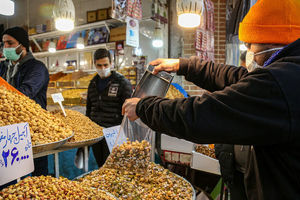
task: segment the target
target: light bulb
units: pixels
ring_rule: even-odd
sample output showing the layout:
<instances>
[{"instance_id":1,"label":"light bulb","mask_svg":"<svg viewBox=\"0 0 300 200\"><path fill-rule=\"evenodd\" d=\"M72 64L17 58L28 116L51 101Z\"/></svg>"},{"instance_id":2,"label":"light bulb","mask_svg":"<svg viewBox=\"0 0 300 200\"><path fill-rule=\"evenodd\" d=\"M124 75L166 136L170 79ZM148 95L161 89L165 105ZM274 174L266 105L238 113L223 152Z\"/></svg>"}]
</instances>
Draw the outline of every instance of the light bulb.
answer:
<instances>
[{"instance_id":1,"label":"light bulb","mask_svg":"<svg viewBox=\"0 0 300 200\"><path fill-rule=\"evenodd\" d=\"M55 20L55 26L58 30L63 31L70 31L74 29L74 20L65 18L58 18L56 19Z\"/></svg>"},{"instance_id":2,"label":"light bulb","mask_svg":"<svg viewBox=\"0 0 300 200\"><path fill-rule=\"evenodd\" d=\"M163 41L160 39L156 39L152 41L152 43L153 47L158 48L162 47L163 45Z\"/></svg>"},{"instance_id":3,"label":"light bulb","mask_svg":"<svg viewBox=\"0 0 300 200\"><path fill-rule=\"evenodd\" d=\"M13 1L9 0L1 0L0 13L2 15L4 15L9 16L14 15L15 5Z\"/></svg>"},{"instance_id":4,"label":"light bulb","mask_svg":"<svg viewBox=\"0 0 300 200\"><path fill-rule=\"evenodd\" d=\"M153 38L152 43L153 47L158 48L162 47L163 46L162 33L161 29L158 27L156 27L154 33L154 40Z\"/></svg>"},{"instance_id":5,"label":"light bulb","mask_svg":"<svg viewBox=\"0 0 300 200\"><path fill-rule=\"evenodd\" d=\"M191 13L185 13L178 15L178 24L183 27L188 28L194 28L200 25L200 16L199 14Z\"/></svg>"}]
</instances>

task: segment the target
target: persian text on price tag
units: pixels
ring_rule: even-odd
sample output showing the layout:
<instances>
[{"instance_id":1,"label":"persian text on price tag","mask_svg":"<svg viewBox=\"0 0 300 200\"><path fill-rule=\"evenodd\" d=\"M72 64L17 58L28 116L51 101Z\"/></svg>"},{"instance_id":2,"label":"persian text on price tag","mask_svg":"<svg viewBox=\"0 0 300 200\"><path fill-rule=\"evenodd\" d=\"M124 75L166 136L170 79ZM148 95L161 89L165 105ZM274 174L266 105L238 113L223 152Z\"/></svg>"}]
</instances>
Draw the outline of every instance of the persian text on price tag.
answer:
<instances>
[{"instance_id":1,"label":"persian text on price tag","mask_svg":"<svg viewBox=\"0 0 300 200\"><path fill-rule=\"evenodd\" d=\"M64 99L62 95L62 93L54 93L56 94L51 94L54 104L55 103L59 102L64 101Z\"/></svg>"},{"instance_id":2,"label":"persian text on price tag","mask_svg":"<svg viewBox=\"0 0 300 200\"><path fill-rule=\"evenodd\" d=\"M122 132L119 136L119 138L117 138L119 133L120 127L120 125L112 127L108 128L104 128L103 131L103 133L105 137L108 147L110 151L111 152L115 144L116 140L118 140L117 143L118 144L123 144L121 143L126 142L126 138Z\"/></svg>"},{"instance_id":3,"label":"persian text on price tag","mask_svg":"<svg viewBox=\"0 0 300 200\"><path fill-rule=\"evenodd\" d=\"M0 181L0 185L7 183L30 173L34 170L33 158L31 138L30 131L28 123L22 123L1 127L0 128L0 177L1 177Z\"/></svg>"}]
</instances>

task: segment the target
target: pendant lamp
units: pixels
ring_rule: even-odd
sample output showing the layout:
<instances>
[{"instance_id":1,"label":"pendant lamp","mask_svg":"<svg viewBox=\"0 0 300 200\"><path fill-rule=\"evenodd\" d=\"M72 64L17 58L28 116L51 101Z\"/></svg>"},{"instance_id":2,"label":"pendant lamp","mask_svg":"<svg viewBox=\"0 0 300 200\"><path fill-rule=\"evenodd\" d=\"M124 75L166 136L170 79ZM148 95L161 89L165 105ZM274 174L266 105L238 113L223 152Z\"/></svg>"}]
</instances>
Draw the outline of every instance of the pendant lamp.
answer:
<instances>
[{"instance_id":1,"label":"pendant lamp","mask_svg":"<svg viewBox=\"0 0 300 200\"><path fill-rule=\"evenodd\" d=\"M14 15L14 11L15 3L13 1L9 0L1 0L0 3L0 14L3 15L9 16Z\"/></svg>"},{"instance_id":2,"label":"pendant lamp","mask_svg":"<svg viewBox=\"0 0 300 200\"><path fill-rule=\"evenodd\" d=\"M201 16L203 13L204 9L204 5L203 0L177 0L176 4L177 10L178 20L178 24L183 27L188 28L194 28L200 25Z\"/></svg>"},{"instance_id":3,"label":"pendant lamp","mask_svg":"<svg viewBox=\"0 0 300 200\"><path fill-rule=\"evenodd\" d=\"M161 29L158 24L157 22L154 32L154 36L152 42L152 46L156 48L159 48L163 46L163 34Z\"/></svg>"},{"instance_id":4,"label":"pendant lamp","mask_svg":"<svg viewBox=\"0 0 300 200\"><path fill-rule=\"evenodd\" d=\"M73 3L72 0L55 0L54 8L53 9L53 13L55 24L56 29L62 31L70 31L74 29L75 15L75 8Z\"/></svg>"}]
</instances>

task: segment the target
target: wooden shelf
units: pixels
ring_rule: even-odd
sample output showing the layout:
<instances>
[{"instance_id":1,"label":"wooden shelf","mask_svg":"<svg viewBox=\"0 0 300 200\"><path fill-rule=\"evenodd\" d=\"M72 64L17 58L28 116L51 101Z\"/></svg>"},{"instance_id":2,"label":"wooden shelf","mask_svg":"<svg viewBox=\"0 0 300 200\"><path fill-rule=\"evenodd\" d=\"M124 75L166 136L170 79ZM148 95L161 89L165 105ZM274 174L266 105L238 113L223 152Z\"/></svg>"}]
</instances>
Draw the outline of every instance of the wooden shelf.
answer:
<instances>
[{"instance_id":1,"label":"wooden shelf","mask_svg":"<svg viewBox=\"0 0 300 200\"><path fill-rule=\"evenodd\" d=\"M107 19L109 20L97 21L99 22L89 23L85 24L74 27L74 29L70 31L54 31L37 34L29 36L30 41L31 40L44 39L56 37L62 35L68 34L74 32L88 29L97 28L103 26L114 26L122 24L123 22L120 21L115 19ZM109 27L108 30L109 32Z\"/></svg>"}]
</instances>

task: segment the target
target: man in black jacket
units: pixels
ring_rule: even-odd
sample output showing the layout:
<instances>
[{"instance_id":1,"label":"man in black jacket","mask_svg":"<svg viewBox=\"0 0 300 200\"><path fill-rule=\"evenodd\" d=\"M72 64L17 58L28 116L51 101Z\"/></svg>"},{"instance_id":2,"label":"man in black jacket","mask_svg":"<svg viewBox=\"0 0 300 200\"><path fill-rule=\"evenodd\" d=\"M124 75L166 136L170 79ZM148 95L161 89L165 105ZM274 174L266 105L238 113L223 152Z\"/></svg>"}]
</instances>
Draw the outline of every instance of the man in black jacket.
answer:
<instances>
[{"instance_id":1,"label":"man in black jacket","mask_svg":"<svg viewBox=\"0 0 300 200\"><path fill-rule=\"evenodd\" d=\"M98 75L95 76L91 81L88 88L88 93L86 109L86 115L93 121L99 125L106 128L113 126L120 125L123 117L121 113L122 107L125 100L131 96L132 91L132 87L130 83L124 76L119 73L115 71L111 71L111 57L109 52L105 49L98 49L94 55L94 62ZM99 167L101 167L104 163L109 154L109 151L106 142L103 140L98 143L92 146L94 155L96 160Z\"/></svg>"},{"instance_id":2,"label":"man in black jacket","mask_svg":"<svg viewBox=\"0 0 300 200\"><path fill-rule=\"evenodd\" d=\"M239 34L240 40L247 43L248 50L246 58L247 69L239 67L230 66L204 61L196 57L188 59L159 59L150 63L156 66L154 74L162 70L175 72L179 75L184 75L186 79L211 92L205 94L201 97L194 97L172 100L156 97L148 97L141 99L134 98L127 100L123 106L123 111L132 121L138 117L153 130L163 132L198 143L212 143L246 145L250 145L247 158L235 155L235 167L244 170L243 176L245 185L246 199L300 199L300 91L298 87L300 83L300 25L300 2L292 0L281 1L277 0L259 0L250 10L240 25L240 30Z\"/></svg>"},{"instance_id":3,"label":"man in black jacket","mask_svg":"<svg viewBox=\"0 0 300 200\"><path fill-rule=\"evenodd\" d=\"M14 27L6 30L2 33L2 43L3 53L7 60L0 63L0 76L6 80L10 84L25 95L32 99L43 108L46 109L47 104L46 100L46 96L49 79L49 74L47 69L43 63L35 59L32 54L29 50L29 39L28 34L23 28L19 27ZM35 170L32 175L48 175L48 163L47 156L39 158L34 159Z\"/></svg>"}]
</instances>

